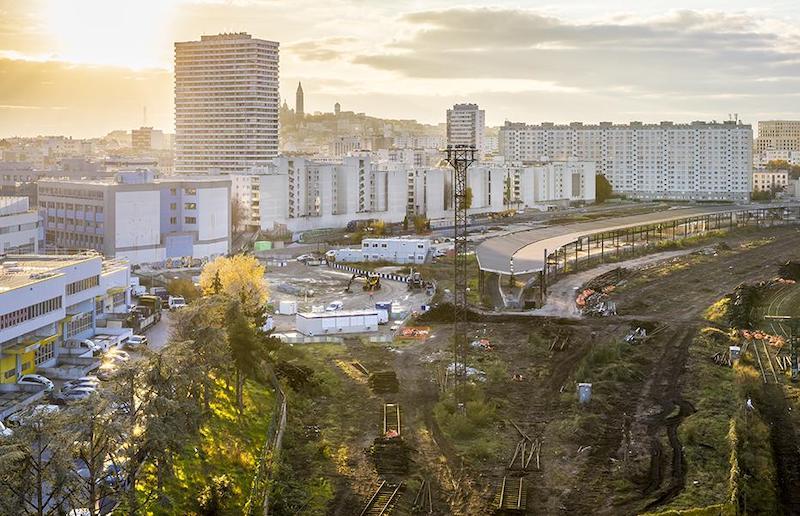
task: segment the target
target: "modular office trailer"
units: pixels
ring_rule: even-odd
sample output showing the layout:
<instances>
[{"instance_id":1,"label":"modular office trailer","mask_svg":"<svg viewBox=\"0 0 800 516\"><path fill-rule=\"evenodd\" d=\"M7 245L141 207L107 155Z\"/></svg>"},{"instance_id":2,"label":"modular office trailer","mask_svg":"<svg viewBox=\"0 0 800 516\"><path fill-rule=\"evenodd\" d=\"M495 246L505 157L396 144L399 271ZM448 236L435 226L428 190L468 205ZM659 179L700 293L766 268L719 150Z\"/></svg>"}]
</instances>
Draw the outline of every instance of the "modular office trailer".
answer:
<instances>
[{"instance_id":1,"label":"modular office trailer","mask_svg":"<svg viewBox=\"0 0 800 516\"><path fill-rule=\"evenodd\" d=\"M374 332L378 330L378 310L360 310L355 311L312 312L296 313L296 327L297 331L309 336L331 335L357 333Z\"/></svg>"}]
</instances>

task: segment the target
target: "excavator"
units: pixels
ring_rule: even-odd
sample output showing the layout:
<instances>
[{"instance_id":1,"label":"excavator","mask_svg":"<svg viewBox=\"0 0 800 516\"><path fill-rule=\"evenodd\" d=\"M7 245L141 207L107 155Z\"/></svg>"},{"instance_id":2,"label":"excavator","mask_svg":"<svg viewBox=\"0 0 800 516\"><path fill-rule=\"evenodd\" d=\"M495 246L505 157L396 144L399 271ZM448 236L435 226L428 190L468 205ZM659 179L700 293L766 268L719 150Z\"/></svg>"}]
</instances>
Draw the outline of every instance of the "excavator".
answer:
<instances>
[{"instance_id":1,"label":"excavator","mask_svg":"<svg viewBox=\"0 0 800 516\"><path fill-rule=\"evenodd\" d=\"M363 291L375 291L380 290L381 286L380 281L380 277L377 275L373 275L366 273L358 272L353 274L344 290L345 293L351 293L351 287L353 282L358 278L365 278L365 283L363 287Z\"/></svg>"}]
</instances>

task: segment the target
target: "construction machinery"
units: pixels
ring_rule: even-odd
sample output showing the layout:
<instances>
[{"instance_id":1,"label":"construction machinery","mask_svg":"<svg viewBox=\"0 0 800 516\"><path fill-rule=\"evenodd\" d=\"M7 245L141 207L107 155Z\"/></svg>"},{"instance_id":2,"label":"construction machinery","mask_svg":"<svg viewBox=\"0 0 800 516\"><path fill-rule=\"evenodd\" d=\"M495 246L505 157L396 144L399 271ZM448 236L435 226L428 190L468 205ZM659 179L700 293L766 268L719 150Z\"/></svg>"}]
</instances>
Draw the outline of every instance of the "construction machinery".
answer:
<instances>
[{"instance_id":1,"label":"construction machinery","mask_svg":"<svg viewBox=\"0 0 800 516\"><path fill-rule=\"evenodd\" d=\"M381 289L380 276L376 274L372 274L361 272L356 272L351 277L344 291L346 293L351 293L351 287L354 281L358 278L363 278L365 282L362 289L369 292L376 291Z\"/></svg>"}]
</instances>

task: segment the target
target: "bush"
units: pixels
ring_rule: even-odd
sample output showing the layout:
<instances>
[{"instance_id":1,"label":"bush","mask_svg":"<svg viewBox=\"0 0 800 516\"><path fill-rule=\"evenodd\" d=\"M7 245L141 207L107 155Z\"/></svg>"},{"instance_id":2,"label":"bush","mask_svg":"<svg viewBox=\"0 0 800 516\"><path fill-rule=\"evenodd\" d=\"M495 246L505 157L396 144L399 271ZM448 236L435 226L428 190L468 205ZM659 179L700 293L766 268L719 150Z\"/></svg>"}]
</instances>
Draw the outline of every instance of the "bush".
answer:
<instances>
[{"instance_id":1,"label":"bush","mask_svg":"<svg viewBox=\"0 0 800 516\"><path fill-rule=\"evenodd\" d=\"M195 286L193 282L188 279L183 278L172 280L168 283L166 288L170 295L183 297L188 302L192 302L201 297L201 292L199 288Z\"/></svg>"}]
</instances>

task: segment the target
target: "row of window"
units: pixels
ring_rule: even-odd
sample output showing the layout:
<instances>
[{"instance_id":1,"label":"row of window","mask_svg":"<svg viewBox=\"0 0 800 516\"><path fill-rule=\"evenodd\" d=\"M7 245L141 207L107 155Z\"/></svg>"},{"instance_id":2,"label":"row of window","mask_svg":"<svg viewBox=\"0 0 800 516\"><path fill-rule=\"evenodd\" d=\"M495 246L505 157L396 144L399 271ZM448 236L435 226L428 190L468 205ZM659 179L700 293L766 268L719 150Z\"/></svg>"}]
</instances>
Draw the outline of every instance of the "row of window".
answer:
<instances>
[{"instance_id":1,"label":"row of window","mask_svg":"<svg viewBox=\"0 0 800 516\"><path fill-rule=\"evenodd\" d=\"M68 284L66 288L66 295L72 295L87 289L95 287L99 285L99 275L95 275L84 279L73 282Z\"/></svg>"},{"instance_id":2,"label":"row of window","mask_svg":"<svg viewBox=\"0 0 800 516\"><path fill-rule=\"evenodd\" d=\"M61 209L99 213L103 213L103 206L85 205L50 201L46 202L43 201L39 204L41 208Z\"/></svg>"},{"instance_id":3,"label":"row of window","mask_svg":"<svg viewBox=\"0 0 800 516\"><path fill-rule=\"evenodd\" d=\"M62 307L62 298L59 296L54 298L44 301L4 314L0 315L0 329L5 329L15 326L24 322L57 310Z\"/></svg>"}]
</instances>

